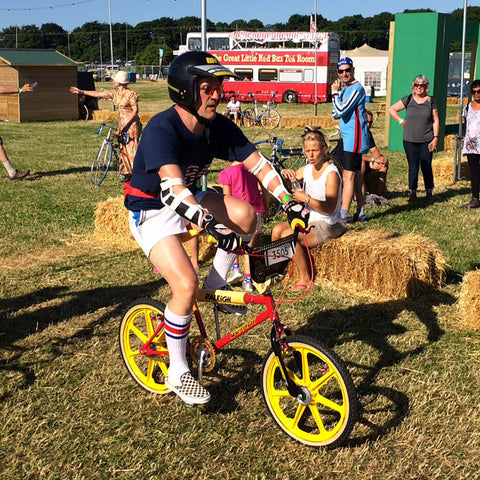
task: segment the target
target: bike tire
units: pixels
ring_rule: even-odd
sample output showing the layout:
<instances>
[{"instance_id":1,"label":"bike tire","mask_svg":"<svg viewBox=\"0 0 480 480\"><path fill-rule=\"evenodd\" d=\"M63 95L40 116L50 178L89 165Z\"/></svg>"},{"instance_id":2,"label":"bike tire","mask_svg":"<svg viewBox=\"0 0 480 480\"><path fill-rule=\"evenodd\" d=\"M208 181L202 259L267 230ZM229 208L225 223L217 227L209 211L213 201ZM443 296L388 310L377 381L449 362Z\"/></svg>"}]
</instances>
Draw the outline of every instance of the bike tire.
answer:
<instances>
[{"instance_id":1,"label":"bike tire","mask_svg":"<svg viewBox=\"0 0 480 480\"><path fill-rule=\"evenodd\" d=\"M122 318L119 328L119 346L122 359L130 375L139 386L150 392L158 394L166 394L171 391L164 383L168 371L169 359L168 350L166 344L165 331L163 327L152 344L160 355L148 356L141 354L139 349L153 334L163 320L165 305L157 300L145 298L136 301L129 305Z\"/></svg>"},{"instance_id":2,"label":"bike tire","mask_svg":"<svg viewBox=\"0 0 480 480\"><path fill-rule=\"evenodd\" d=\"M262 126L266 129L273 129L277 127L279 125L280 121L280 115L277 110L271 109L270 111L266 111L261 117L261 122Z\"/></svg>"},{"instance_id":3,"label":"bike tire","mask_svg":"<svg viewBox=\"0 0 480 480\"><path fill-rule=\"evenodd\" d=\"M94 158L90 171L90 182L92 186L99 186L104 180L109 170L112 159L113 151L113 147L111 143L107 141L104 141L98 151Z\"/></svg>"},{"instance_id":4,"label":"bike tire","mask_svg":"<svg viewBox=\"0 0 480 480\"><path fill-rule=\"evenodd\" d=\"M255 124L255 114L253 110L254 109L246 109L243 113L244 121L244 125L247 127L253 127Z\"/></svg>"},{"instance_id":5,"label":"bike tire","mask_svg":"<svg viewBox=\"0 0 480 480\"><path fill-rule=\"evenodd\" d=\"M294 335L286 339L289 348L282 356L287 368L289 376L299 386L308 391L309 398L304 403L288 394L279 359L272 350L268 353L263 365L262 378L263 396L270 413L275 421L286 434L302 444L318 447L336 447L345 441L351 433L358 414L358 404L354 384L344 363L332 350L317 340L306 336Z\"/></svg>"}]
</instances>

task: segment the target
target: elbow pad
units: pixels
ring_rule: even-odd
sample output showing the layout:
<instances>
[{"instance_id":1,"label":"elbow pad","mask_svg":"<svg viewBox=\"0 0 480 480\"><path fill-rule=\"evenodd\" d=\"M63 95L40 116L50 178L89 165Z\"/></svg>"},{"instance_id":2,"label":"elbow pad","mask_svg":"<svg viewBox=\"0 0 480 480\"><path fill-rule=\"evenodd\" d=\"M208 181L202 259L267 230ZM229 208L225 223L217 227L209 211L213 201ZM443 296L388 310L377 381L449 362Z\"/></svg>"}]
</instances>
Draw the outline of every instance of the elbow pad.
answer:
<instances>
[{"instance_id":1,"label":"elbow pad","mask_svg":"<svg viewBox=\"0 0 480 480\"><path fill-rule=\"evenodd\" d=\"M202 206L197 204L193 204L187 201L186 197L194 195L186 186L178 195L174 193L173 188L174 186L179 185L185 186L184 180L179 178L165 178L161 180L160 187L160 196L162 203L184 218L196 225L202 226L203 219L205 212Z\"/></svg>"},{"instance_id":2,"label":"elbow pad","mask_svg":"<svg viewBox=\"0 0 480 480\"><path fill-rule=\"evenodd\" d=\"M281 193L286 193L287 191L284 185L281 177L270 161L268 160L259 152L260 158L256 165L253 168L249 169L249 172L256 176L261 172L266 165L271 169L264 177L262 181L262 186L266 189L280 202L280 197L279 197ZM273 191L267 187L268 185L273 178L278 178L279 184Z\"/></svg>"}]
</instances>

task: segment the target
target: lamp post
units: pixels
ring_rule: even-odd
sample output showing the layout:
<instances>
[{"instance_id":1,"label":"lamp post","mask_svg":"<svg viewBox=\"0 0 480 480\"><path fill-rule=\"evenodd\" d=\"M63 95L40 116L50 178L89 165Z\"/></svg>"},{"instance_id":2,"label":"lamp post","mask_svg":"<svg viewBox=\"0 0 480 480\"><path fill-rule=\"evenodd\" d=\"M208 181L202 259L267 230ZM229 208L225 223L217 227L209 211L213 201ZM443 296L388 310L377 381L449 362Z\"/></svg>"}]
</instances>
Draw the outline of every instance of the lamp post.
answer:
<instances>
[{"instance_id":1,"label":"lamp post","mask_svg":"<svg viewBox=\"0 0 480 480\"><path fill-rule=\"evenodd\" d=\"M314 30L315 40L315 46L314 50L315 60L314 83L315 81L314 90L314 116L317 116L317 91L318 87L317 80L317 29L317 0L315 0L314 14L315 32Z\"/></svg>"},{"instance_id":2,"label":"lamp post","mask_svg":"<svg viewBox=\"0 0 480 480\"><path fill-rule=\"evenodd\" d=\"M113 79L113 67L114 63L113 44L113 35L112 30L111 11L111 0L108 0L109 16L109 20L110 40L111 60L111 76Z\"/></svg>"},{"instance_id":3,"label":"lamp post","mask_svg":"<svg viewBox=\"0 0 480 480\"><path fill-rule=\"evenodd\" d=\"M206 10L206 0L202 0L201 7L201 36L202 50L205 51L207 50L206 26L207 15Z\"/></svg>"},{"instance_id":4,"label":"lamp post","mask_svg":"<svg viewBox=\"0 0 480 480\"><path fill-rule=\"evenodd\" d=\"M458 139L455 151L454 166L454 170L453 174L455 180L460 179L461 161L462 137L463 137L462 126L463 100L464 93L463 89L464 83L464 76L465 54L466 33L467 13L467 0L464 0L463 24L462 37L461 67L460 78L460 95L459 118Z\"/></svg>"}]
</instances>

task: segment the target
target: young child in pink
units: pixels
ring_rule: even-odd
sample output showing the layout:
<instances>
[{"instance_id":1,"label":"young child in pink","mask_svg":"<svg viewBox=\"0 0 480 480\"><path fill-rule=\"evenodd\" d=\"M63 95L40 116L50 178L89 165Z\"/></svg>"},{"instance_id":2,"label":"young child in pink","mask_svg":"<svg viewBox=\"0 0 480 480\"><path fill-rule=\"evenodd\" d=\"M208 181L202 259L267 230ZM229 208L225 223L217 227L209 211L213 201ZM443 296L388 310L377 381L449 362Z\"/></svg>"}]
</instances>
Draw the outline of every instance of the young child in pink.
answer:
<instances>
[{"instance_id":1,"label":"young child in pink","mask_svg":"<svg viewBox=\"0 0 480 480\"><path fill-rule=\"evenodd\" d=\"M258 181L256 177L243 167L243 163L239 162L233 162L232 165L223 170L219 173L218 182L221 184L224 194L243 199L249 202L254 208L257 214L257 225L255 233L249 238L244 240L249 241L250 246L254 244L256 235L262 233L262 214L268 211L268 193ZM245 273L243 283L244 291L253 292L253 287L250 272L250 268L248 255L244 255L244 267ZM237 258L227 279L227 283L233 283L242 278L238 260Z\"/></svg>"}]
</instances>

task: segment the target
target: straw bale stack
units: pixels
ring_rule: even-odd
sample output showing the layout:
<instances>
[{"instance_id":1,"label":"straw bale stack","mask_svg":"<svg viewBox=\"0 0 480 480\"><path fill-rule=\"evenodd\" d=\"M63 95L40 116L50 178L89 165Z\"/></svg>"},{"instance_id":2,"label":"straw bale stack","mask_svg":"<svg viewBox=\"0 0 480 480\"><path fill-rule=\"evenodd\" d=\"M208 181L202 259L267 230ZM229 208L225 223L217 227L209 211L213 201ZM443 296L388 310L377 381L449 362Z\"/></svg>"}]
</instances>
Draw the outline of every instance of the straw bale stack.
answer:
<instances>
[{"instance_id":1,"label":"straw bale stack","mask_svg":"<svg viewBox=\"0 0 480 480\"><path fill-rule=\"evenodd\" d=\"M466 273L463 278L459 299L459 307L461 322L464 326L476 329L480 329L480 270L475 270Z\"/></svg>"},{"instance_id":2,"label":"straw bale stack","mask_svg":"<svg viewBox=\"0 0 480 480\"><path fill-rule=\"evenodd\" d=\"M331 115L318 115L320 116L302 117L282 117L279 126L285 128L302 128L306 126L320 126L325 129L330 129L334 128L339 125L339 121L334 119Z\"/></svg>"},{"instance_id":3,"label":"straw bale stack","mask_svg":"<svg viewBox=\"0 0 480 480\"><path fill-rule=\"evenodd\" d=\"M450 185L454 183L453 170L453 153L451 154L446 153L438 156L434 157L432 164L432 170L436 185ZM470 170L467 161L463 160L460 166L460 178L464 180L470 180Z\"/></svg>"},{"instance_id":4,"label":"straw bale stack","mask_svg":"<svg viewBox=\"0 0 480 480\"><path fill-rule=\"evenodd\" d=\"M446 135L444 138L444 149L447 151L451 151L453 152L455 148L455 135Z\"/></svg>"},{"instance_id":5,"label":"straw bale stack","mask_svg":"<svg viewBox=\"0 0 480 480\"><path fill-rule=\"evenodd\" d=\"M93 240L104 243L109 243L120 248L131 249L135 249L139 248L130 231L128 220L128 211L124 205L123 196L112 198L98 204L95 210L95 226ZM215 249L212 245L208 243L205 236L199 236L199 261L206 260L213 256ZM190 254L189 242L185 242L183 245L188 254Z\"/></svg>"},{"instance_id":6,"label":"straw bale stack","mask_svg":"<svg viewBox=\"0 0 480 480\"><path fill-rule=\"evenodd\" d=\"M123 247L128 249L139 248L131 233L128 222L128 210L125 208L122 196L114 198L109 198L108 200L98 203L95 210L95 223L94 236L96 240L106 243L110 243L118 247Z\"/></svg>"},{"instance_id":7,"label":"straw bale stack","mask_svg":"<svg viewBox=\"0 0 480 480\"><path fill-rule=\"evenodd\" d=\"M118 122L118 110L117 112L106 110L95 110L93 111L92 112L92 120L93 120L97 122Z\"/></svg>"},{"instance_id":8,"label":"straw bale stack","mask_svg":"<svg viewBox=\"0 0 480 480\"><path fill-rule=\"evenodd\" d=\"M340 238L329 241L320 248L314 250L313 255L316 272L316 283L321 283L322 279L332 281L360 293L371 293L394 299L413 297L441 287L445 274L446 262L437 244L429 239L413 234L404 235L383 231L359 230L348 232Z\"/></svg>"}]
</instances>

